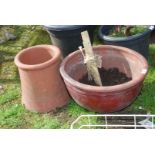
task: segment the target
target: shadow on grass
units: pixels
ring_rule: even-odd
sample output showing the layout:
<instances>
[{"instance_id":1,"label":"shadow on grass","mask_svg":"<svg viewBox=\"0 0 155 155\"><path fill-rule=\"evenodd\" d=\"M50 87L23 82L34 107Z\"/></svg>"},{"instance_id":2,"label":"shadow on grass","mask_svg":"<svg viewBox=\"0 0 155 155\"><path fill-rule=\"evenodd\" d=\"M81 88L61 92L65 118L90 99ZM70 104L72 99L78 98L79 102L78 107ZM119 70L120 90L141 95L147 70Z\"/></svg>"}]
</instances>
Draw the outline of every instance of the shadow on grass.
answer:
<instances>
[{"instance_id":1,"label":"shadow on grass","mask_svg":"<svg viewBox=\"0 0 155 155\"><path fill-rule=\"evenodd\" d=\"M15 71L15 78L13 79L2 79L1 77L2 71L3 63L9 62L13 62L14 60L14 58L16 54L15 54L8 52L0 51L0 83L6 83L4 84L9 83L19 83L19 74L17 68Z\"/></svg>"},{"instance_id":2,"label":"shadow on grass","mask_svg":"<svg viewBox=\"0 0 155 155\"><path fill-rule=\"evenodd\" d=\"M11 61L13 61L16 54L17 53L13 53L4 51L0 51L0 64L4 62Z\"/></svg>"}]
</instances>

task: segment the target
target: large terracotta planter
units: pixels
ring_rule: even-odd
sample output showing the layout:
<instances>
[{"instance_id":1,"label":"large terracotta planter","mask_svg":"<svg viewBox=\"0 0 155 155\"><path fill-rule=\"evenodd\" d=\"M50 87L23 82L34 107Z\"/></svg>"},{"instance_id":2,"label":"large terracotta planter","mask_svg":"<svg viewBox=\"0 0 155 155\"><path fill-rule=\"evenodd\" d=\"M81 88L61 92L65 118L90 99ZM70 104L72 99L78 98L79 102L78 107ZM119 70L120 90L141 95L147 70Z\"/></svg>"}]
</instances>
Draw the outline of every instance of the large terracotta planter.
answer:
<instances>
[{"instance_id":1,"label":"large terracotta planter","mask_svg":"<svg viewBox=\"0 0 155 155\"><path fill-rule=\"evenodd\" d=\"M59 69L61 61L61 56L60 51L57 47L50 45L38 45L23 50L15 56L15 63L18 67L21 81L22 93L22 102L28 110L38 112L48 112L64 105L68 102L69 98L69 96L64 83L60 76Z\"/></svg>"},{"instance_id":2,"label":"large terracotta planter","mask_svg":"<svg viewBox=\"0 0 155 155\"><path fill-rule=\"evenodd\" d=\"M93 48L94 52L98 55L102 56L102 64L106 69L116 67L121 71L127 74L128 77L132 77L132 80L123 84L112 86L101 86L103 87L96 86L92 86L80 83L79 81L87 71L86 72L86 67L83 63L83 57L80 51L76 51L65 58L62 64L61 63L60 71L63 78L70 94L72 97L78 104L87 109L98 112L113 112L118 111L128 106L136 97L139 93L141 89L142 85L148 69L148 65L147 62L143 56L132 50L124 47L120 47L108 45L100 45L102 46L97 46Z\"/></svg>"}]
</instances>

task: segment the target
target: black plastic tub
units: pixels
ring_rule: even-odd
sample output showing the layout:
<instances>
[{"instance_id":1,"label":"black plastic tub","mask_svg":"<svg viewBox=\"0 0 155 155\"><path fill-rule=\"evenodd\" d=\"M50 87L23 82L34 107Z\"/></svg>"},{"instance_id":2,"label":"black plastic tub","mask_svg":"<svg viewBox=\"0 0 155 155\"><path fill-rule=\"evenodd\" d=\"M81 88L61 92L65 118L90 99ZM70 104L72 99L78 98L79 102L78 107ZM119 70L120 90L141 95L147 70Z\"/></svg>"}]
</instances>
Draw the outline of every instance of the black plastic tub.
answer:
<instances>
[{"instance_id":1,"label":"black plastic tub","mask_svg":"<svg viewBox=\"0 0 155 155\"><path fill-rule=\"evenodd\" d=\"M154 26L150 26L145 32L131 36L127 37L112 37L108 36L108 35L110 31L114 26L115 25L107 25L103 26L100 26L99 31L99 36L101 40L102 40L104 44L113 45L121 46L129 48L134 50L138 52L143 55L146 59L148 59L149 51L148 53L149 49L149 41L151 33L154 29Z\"/></svg>"},{"instance_id":2,"label":"black plastic tub","mask_svg":"<svg viewBox=\"0 0 155 155\"><path fill-rule=\"evenodd\" d=\"M82 43L81 32L87 30L89 34L91 42L93 42L93 34L96 27L95 25L45 25L46 30L50 33L51 40L53 45L55 45L60 48L64 57L68 55L70 53L78 49L79 46L82 46Z\"/></svg>"}]
</instances>

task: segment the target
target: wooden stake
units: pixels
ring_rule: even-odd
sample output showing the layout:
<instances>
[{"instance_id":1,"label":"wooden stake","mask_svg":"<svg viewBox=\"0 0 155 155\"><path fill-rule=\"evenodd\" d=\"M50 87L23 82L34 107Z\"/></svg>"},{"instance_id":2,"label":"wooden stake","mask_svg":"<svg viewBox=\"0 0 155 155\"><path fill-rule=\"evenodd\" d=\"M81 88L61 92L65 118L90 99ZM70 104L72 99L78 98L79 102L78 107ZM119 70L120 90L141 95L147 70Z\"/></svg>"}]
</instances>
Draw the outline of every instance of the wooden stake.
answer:
<instances>
[{"instance_id":1,"label":"wooden stake","mask_svg":"<svg viewBox=\"0 0 155 155\"><path fill-rule=\"evenodd\" d=\"M97 65L97 61L95 55L93 51L89 37L89 35L87 31L85 31L81 33L82 38L83 42L83 44L85 51L85 57L84 57L86 64L88 72L88 78L90 75L92 79L93 78L96 84L100 86L102 86L102 84L100 76Z\"/></svg>"}]
</instances>

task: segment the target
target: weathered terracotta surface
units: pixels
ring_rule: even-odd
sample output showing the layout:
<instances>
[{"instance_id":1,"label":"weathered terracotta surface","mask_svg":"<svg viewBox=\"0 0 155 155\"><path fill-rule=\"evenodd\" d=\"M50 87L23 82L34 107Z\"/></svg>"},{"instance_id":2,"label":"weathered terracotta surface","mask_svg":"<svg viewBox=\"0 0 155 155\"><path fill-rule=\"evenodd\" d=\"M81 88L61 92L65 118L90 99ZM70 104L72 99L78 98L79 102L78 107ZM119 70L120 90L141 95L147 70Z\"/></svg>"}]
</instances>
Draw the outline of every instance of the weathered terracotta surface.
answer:
<instances>
[{"instance_id":1,"label":"weathered terracotta surface","mask_svg":"<svg viewBox=\"0 0 155 155\"><path fill-rule=\"evenodd\" d=\"M48 112L64 105L68 102L69 98L69 96L67 90L63 81L61 78L59 71L60 64L62 60L61 61L61 56L60 51L57 47L50 45L38 45L23 50L15 56L15 63L18 67L21 81L22 93L22 102L28 110L38 112Z\"/></svg>"},{"instance_id":2,"label":"weathered terracotta surface","mask_svg":"<svg viewBox=\"0 0 155 155\"><path fill-rule=\"evenodd\" d=\"M86 85L78 82L81 77L86 73L86 68L83 63L83 59L82 55L80 51L76 51L65 58L62 64L61 63L60 71L63 78L70 94L75 101L81 106L93 111L100 112L113 112L118 111L128 106L136 97L139 93L141 89L143 81L147 73L148 67L147 62L143 56L132 50L123 47L119 47L108 45L100 45L102 46L97 46L93 48L96 54L102 56L102 65L107 69L113 67L117 67L121 71L125 73L130 77L132 77L132 80L123 84L112 86L102 86L104 87Z\"/></svg>"}]
</instances>

